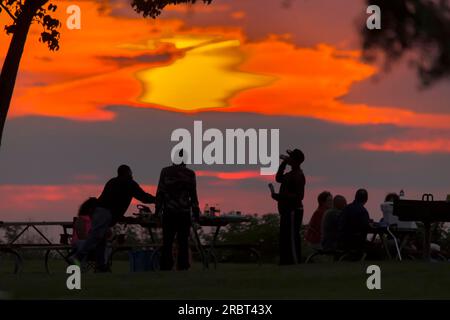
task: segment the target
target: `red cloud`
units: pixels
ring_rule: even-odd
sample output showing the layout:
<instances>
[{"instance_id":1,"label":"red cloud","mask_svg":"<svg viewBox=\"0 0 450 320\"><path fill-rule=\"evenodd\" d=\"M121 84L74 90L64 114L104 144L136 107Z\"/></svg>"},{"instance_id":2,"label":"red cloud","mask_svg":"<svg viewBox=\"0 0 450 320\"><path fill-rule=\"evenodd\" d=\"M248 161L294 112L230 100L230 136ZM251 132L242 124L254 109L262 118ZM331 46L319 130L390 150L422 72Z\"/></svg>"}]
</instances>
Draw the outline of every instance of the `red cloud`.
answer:
<instances>
[{"instance_id":1,"label":"red cloud","mask_svg":"<svg viewBox=\"0 0 450 320\"><path fill-rule=\"evenodd\" d=\"M450 139L430 139L408 140L389 139L381 143L363 142L365 143L360 144L360 148L370 151L394 152L398 153L409 152L422 154L439 153L450 153Z\"/></svg>"}]
</instances>

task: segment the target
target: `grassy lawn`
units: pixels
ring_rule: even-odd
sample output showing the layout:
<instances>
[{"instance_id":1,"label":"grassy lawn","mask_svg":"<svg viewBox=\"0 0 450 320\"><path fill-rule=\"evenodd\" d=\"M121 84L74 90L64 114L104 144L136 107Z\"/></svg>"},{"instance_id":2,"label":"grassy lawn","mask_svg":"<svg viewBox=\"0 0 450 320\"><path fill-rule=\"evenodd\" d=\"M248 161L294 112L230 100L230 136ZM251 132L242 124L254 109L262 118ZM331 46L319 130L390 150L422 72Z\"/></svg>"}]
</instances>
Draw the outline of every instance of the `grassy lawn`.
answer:
<instances>
[{"instance_id":1,"label":"grassy lawn","mask_svg":"<svg viewBox=\"0 0 450 320\"><path fill-rule=\"evenodd\" d=\"M98 274L88 273L82 275L82 290L69 291L66 287L66 275L61 264L59 273L48 275L44 272L41 261L27 261L23 272L17 276L2 270L0 277L0 291L6 291L12 299L89 299L93 298L108 299L216 299L224 298L235 299L388 299L450 299L450 263L405 262L353 263L319 263L286 267L268 264L260 266L253 264L220 264L216 270L203 271L200 265L196 265L188 272L161 272L129 273L127 261L115 261L114 272L110 274ZM370 291L366 286L366 267L370 264L377 264L381 267L382 279L382 289Z\"/></svg>"}]
</instances>

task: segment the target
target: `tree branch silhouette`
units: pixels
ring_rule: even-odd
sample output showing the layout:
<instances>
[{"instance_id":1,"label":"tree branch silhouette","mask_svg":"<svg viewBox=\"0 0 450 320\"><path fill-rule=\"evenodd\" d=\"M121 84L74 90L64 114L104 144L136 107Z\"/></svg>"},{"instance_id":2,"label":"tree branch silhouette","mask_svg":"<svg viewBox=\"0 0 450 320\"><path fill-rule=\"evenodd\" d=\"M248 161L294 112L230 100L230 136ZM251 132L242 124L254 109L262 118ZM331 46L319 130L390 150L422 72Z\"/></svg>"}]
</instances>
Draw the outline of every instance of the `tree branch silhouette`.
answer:
<instances>
[{"instance_id":1,"label":"tree branch silhouette","mask_svg":"<svg viewBox=\"0 0 450 320\"><path fill-rule=\"evenodd\" d=\"M58 30L61 24L58 20L53 18L50 14L56 10L56 6L50 3L47 8L43 7L50 1L48 0L0 0L0 7L12 18L12 23L4 27L6 33L12 35L11 41L4 61L0 75L0 145L2 141L4 128L12 97L19 67L24 48L30 27L33 22L37 22L42 25L43 29L38 40L48 45L49 50L54 51L59 49L59 40L60 34Z\"/></svg>"},{"instance_id":2,"label":"tree branch silhouette","mask_svg":"<svg viewBox=\"0 0 450 320\"><path fill-rule=\"evenodd\" d=\"M365 59L372 62L378 59L382 58L387 71L395 63L404 58L409 59L411 64L416 70L423 87L427 87L442 79L448 79L450 75L450 9L448 0L367 0L367 5L378 5L381 9L381 30L368 30L364 25L361 30L362 38L362 47Z\"/></svg>"},{"instance_id":3,"label":"tree branch silhouette","mask_svg":"<svg viewBox=\"0 0 450 320\"><path fill-rule=\"evenodd\" d=\"M43 30L40 35L39 41L47 45L50 51L57 51L59 47L60 34L58 30L61 25L60 21L52 17L51 13L56 12L57 6L49 2L52 0L0 0L0 13L3 9L12 19L12 24L4 26L6 33L13 35L2 67L0 75L0 146L2 141L5 123L7 118L14 89L21 59L31 24L35 21L42 26ZM168 4L190 3L195 3L196 0L131 0L132 7L139 13L146 17L156 18ZM201 0L209 4L213 0ZM44 6L48 4L46 8Z\"/></svg>"},{"instance_id":4,"label":"tree branch silhouette","mask_svg":"<svg viewBox=\"0 0 450 320\"><path fill-rule=\"evenodd\" d=\"M131 5L137 13L141 14L145 17L150 17L154 19L161 14L163 10L166 6L171 4L175 5L180 4L195 4L198 0L132 0ZM200 0L207 4L209 4L214 0Z\"/></svg>"},{"instance_id":5,"label":"tree branch silhouette","mask_svg":"<svg viewBox=\"0 0 450 320\"><path fill-rule=\"evenodd\" d=\"M17 20L16 16L14 16L8 8L9 7L7 7L2 3L4 2L0 2L0 7L7 12L8 15L15 21ZM1 13L1 8L0 11Z\"/></svg>"}]
</instances>

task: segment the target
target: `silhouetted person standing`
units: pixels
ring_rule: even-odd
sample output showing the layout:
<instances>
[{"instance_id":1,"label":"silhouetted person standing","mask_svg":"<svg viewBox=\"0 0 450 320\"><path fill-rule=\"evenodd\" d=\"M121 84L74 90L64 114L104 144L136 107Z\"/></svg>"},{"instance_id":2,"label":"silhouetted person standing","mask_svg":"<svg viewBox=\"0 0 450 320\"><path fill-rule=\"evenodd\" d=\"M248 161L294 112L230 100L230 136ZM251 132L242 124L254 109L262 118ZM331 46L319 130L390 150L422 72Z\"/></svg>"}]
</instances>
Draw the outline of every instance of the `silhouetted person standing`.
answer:
<instances>
[{"instance_id":1,"label":"silhouetted person standing","mask_svg":"<svg viewBox=\"0 0 450 320\"><path fill-rule=\"evenodd\" d=\"M280 165L276 177L276 181L281 183L279 193L272 193L272 198L278 202L278 208L280 216L280 265L301 263L301 248L300 229L302 224L303 212L303 206L302 202L304 197L305 177L303 172L300 167L304 160L304 155L301 150L296 149L292 151L288 151L288 156L282 156L283 160ZM291 171L284 173L287 165L291 166Z\"/></svg>"},{"instance_id":2,"label":"silhouetted person standing","mask_svg":"<svg viewBox=\"0 0 450 320\"><path fill-rule=\"evenodd\" d=\"M161 172L156 197L156 213L162 215L163 235L163 244L161 262L161 270L172 270L174 264L173 257L173 243L176 236L178 246L177 265L177 270L186 270L190 268L189 255L189 239L191 224L191 213L196 220L200 213L196 187L196 176L194 171L186 167L185 163L180 160L181 164L174 164L171 166L163 168ZM181 150L178 155L183 159L183 150Z\"/></svg>"},{"instance_id":3,"label":"silhouetted person standing","mask_svg":"<svg viewBox=\"0 0 450 320\"><path fill-rule=\"evenodd\" d=\"M98 203L96 208L93 213L92 222L92 227L87 239L78 252L70 258L74 263L78 264L86 258L89 252L95 249L97 258L96 264L98 271L104 271L108 270L104 256L107 229L114 225L123 217L131 202L133 197L144 203L155 203L155 197L145 192L133 178L132 172L129 166L125 165L121 165L118 169L118 173L117 177L110 179L106 184L102 193L98 199Z\"/></svg>"}]
</instances>

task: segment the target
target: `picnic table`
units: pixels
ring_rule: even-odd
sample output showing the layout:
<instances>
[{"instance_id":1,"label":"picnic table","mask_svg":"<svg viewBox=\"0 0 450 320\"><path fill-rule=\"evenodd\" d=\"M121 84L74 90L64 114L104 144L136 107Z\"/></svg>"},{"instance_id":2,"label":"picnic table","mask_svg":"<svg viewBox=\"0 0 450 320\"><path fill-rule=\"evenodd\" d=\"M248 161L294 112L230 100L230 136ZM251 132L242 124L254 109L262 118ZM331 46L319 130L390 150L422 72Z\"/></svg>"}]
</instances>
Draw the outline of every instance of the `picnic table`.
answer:
<instances>
[{"instance_id":1,"label":"picnic table","mask_svg":"<svg viewBox=\"0 0 450 320\"><path fill-rule=\"evenodd\" d=\"M62 221L38 221L34 222L30 221L22 222L17 221L15 222L8 222L0 221L0 228L18 227L20 231L18 233L14 238L7 243L0 244L0 252L12 255L15 261L14 269L14 273L18 273L21 269L23 264L23 259L20 253L21 250L38 250L47 251L45 255L45 268L49 273L48 264L49 251L54 251L67 262L67 252L70 247L68 242L71 235L71 231L74 222ZM42 227L47 227L49 226L58 226L62 228L63 232L60 236L60 242L58 243L52 242L45 234L42 230ZM24 243L19 241L26 231L31 229L35 230L44 243Z\"/></svg>"},{"instance_id":2,"label":"picnic table","mask_svg":"<svg viewBox=\"0 0 450 320\"><path fill-rule=\"evenodd\" d=\"M424 225L423 256L425 260L430 260L431 246L431 224L437 222L450 222L450 201L434 201L434 198L432 194L424 194L421 200L399 200L394 202L394 215L398 216L400 221L421 221Z\"/></svg>"},{"instance_id":3,"label":"picnic table","mask_svg":"<svg viewBox=\"0 0 450 320\"><path fill-rule=\"evenodd\" d=\"M400 261L402 261L402 255L401 253L410 238L410 236L416 233L418 231L416 229L404 228L398 228L394 226L391 226L381 223L376 222L371 224L368 231L368 235L372 235L370 242L374 244L377 237L380 239L380 243L388 259L391 260L393 257L390 250L388 240L389 239L393 240L395 246L396 254L396 258Z\"/></svg>"},{"instance_id":4,"label":"picnic table","mask_svg":"<svg viewBox=\"0 0 450 320\"><path fill-rule=\"evenodd\" d=\"M379 244L379 246L384 252L388 260L393 259L388 240L391 239L394 241L396 250L396 256L399 261L402 261L401 251L406 245L411 234L418 232L414 229L405 229L407 228L400 229L381 223L371 221L367 233L367 239L371 245ZM335 249L328 249L330 250L319 248L321 249L315 249L306 259L305 263L310 263L316 256L332 256L335 261L341 261L358 252L355 250L346 250L341 248ZM361 257L361 261L365 259L367 255L366 249L360 251ZM396 238L400 236L401 242ZM375 241L379 238L379 242Z\"/></svg>"},{"instance_id":5,"label":"picnic table","mask_svg":"<svg viewBox=\"0 0 450 320\"><path fill-rule=\"evenodd\" d=\"M50 255L50 252L54 251L68 263L67 258L72 247L69 242L73 225L72 221L8 222L0 221L0 228L15 227L21 228L19 232L10 242L6 243L0 244L0 251L12 255L15 259L14 273L20 272L23 262L20 251L26 249L46 251L44 264L47 272L50 273L48 264ZM250 218L243 216L228 216L201 216L198 221L192 224L192 232L194 243L199 253L204 268L209 268L209 260L214 254L217 239L221 228L233 223L242 223L250 221ZM122 218L118 223L122 225L138 225L147 229L151 239L151 243L139 245L139 247L160 247L162 243L157 243L154 233L156 229L161 228L161 224L160 219L154 214L150 215L127 216ZM61 234L59 243L52 242L40 228L49 226L58 226L62 228L63 233ZM34 229L45 243L20 243L19 241L25 232L30 229ZM211 227L215 228L214 236L209 244L202 244L198 231L200 227ZM113 253L122 250L130 250L138 245L130 245L122 244L120 245L115 245Z\"/></svg>"},{"instance_id":6,"label":"picnic table","mask_svg":"<svg viewBox=\"0 0 450 320\"><path fill-rule=\"evenodd\" d=\"M209 263L211 258L216 257L215 252L218 246L217 243L218 236L222 227L226 227L230 224L237 224L249 222L250 218L245 216L235 215L225 215L219 216L205 215L201 215L198 220L193 222L191 227L194 244L200 256L204 268L209 268ZM126 225L131 224L139 225L147 229L150 235L152 242L155 242L154 230L161 227L161 220L155 215L141 216L143 215L135 217L129 216L121 219L120 222ZM215 228L213 236L210 242L206 244L201 241L198 231L201 227L210 227ZM257 256L259 263L259 252L254 248L257 244L230 244L226 247L233 248L245 248L249 250ZM221 245L223 249L226 245ZM217 263L215 259L215 265Z\"/></svg>"}]
</instances>

